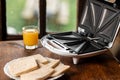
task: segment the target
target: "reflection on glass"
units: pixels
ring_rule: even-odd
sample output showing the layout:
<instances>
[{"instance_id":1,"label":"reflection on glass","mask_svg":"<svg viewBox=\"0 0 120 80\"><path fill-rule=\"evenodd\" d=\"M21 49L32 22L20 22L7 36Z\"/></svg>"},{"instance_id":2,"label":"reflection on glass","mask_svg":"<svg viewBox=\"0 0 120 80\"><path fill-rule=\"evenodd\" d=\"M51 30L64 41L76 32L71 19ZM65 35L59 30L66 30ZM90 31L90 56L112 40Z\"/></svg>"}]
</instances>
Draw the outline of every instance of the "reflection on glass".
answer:
<instances>
[{"instance_id":1,"label":"reflection on glass","mask_svg":"<svg viewBox=\"0 0 120 80\"><path fill-rule=\"evenodd\" d=\"M39 13L38 9L39 11L38 6L38 0L6 0L6 8L7 22L7 33L10 34L21 34L22 32L22 27L29 25L36 25L37 27L38 23L38 11Z\"/></svg>"},{"instance_id":2,"label":"reflection on glass","mask_svg":"<svg viewBox=\"0 0 120 80\"><path fill-rule=\"evenodd\" d=\"M47 0L47 8L46 12L47 12L46 18L47 26L47 32L60 32L71 31L75 31L76 29L76 1L78 0Z\"/></svg>"}]
</instances>

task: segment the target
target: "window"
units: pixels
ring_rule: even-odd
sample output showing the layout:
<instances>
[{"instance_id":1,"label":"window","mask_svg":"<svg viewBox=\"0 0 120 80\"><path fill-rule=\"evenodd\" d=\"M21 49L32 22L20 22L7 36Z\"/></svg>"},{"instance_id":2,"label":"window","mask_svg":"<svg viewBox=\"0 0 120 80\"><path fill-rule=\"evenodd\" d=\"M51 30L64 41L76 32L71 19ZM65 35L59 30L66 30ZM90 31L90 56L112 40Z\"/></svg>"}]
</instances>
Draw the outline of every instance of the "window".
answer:
<instances>
[{"instance_id":1,"label":"window","mask_svg":"<svg viewBox=\"0 0 120 80\"><path fill-rule=\"evenodd\" d=\"M37 1L37 5L33 5L35 6L33 12L29 12L29 10L34 8L33 7L27 10L26 6L31 4L32 5L33 3L32 0L24 0L0 0L0 31L0 38L2 38L2 40L16 39L20 39L22 38L21 33L22 27L28 25L36 25L40 27L40 37L41 37L47 33L58 32L72 31L76 31L76 25L79 21L80 16L76 14L78 14L82 12L81 11L83 4L84 1L82 0L52 0L54 1L48 0L33 0L33 1ZM32 3L28 3L28 2L32 1L30 2ZM77 4L81 3L80 4L80 5ZM10 31L13 30L12 32ZM32 14L32 18L31 16ZM77 19L78 17L78 21ZM18 18L18 22L17 20ZM51 2L53 3L50 3ZM78 10L78 13L77 12ZM29 16L28 14L29 13ZM15 17L16 16L18 17ZM32 19L29 19L30 18Z\"/></svg>"},{"instance_id":2,"label":"window","mask_svg":"<svg viewBox=\"0 0 120 80\"><path fill-rule=\"evenodd\" d=\"M76 17L77 13L76 15L77 9L77 5L76 7L77 0L46 0L47 5L46 8L46 31L49 32L59 32L72 31L76 31L76 19L77 21Z\"/></svg>"},{"instance_id":3,"label":"window","mask_svg":"<svg viewBox=\"0 0 120 80\"><path fill-rule=\"evenodd\" d=\"M6 22L7 26L6 24L7 28L7 34L14 35L22 34L22 27L24 26L33 25L38 26L38 20L39 10L38 6L39 8L38 0L6 0L6 18L7 24Z\"/></svg>"}]
</instances>

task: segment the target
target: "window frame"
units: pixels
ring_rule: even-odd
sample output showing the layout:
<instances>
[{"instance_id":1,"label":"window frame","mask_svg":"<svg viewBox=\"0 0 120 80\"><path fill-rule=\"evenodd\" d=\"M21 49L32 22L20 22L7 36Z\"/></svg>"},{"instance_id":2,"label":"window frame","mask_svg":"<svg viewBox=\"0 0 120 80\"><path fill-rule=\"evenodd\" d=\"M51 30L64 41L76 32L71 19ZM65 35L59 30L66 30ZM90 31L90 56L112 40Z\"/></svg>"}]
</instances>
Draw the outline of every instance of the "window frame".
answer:
<instances>
[{"instance_id":1,"label":"window frame","mask_svg":"<svg viewBox=\"0 0 120 80\"><path fill-rule=\"evenodd\" d=\"M4 0L0 0L0 18L1 16L0 21L0 32L1 38L0 36L1 40L5 40L7 35L6 33L7 33L6 29L7 31L6 26L6 14L5 16L6 10L5 1ZM3 27L4 26L6 27Z\"/></svg>"},{"instance_id":2,"label":"window frame","mask_svg":"<svg viewBox=\"0 0 120 80\"><path fill-rule=\"evenodd\" d=\"M6 0L0 0L0 40L17 40L22 39L22 35L13 35L7 34L6 18ZM40 38L47 34L46 29L46 0L39 0L39 18L38 22L40 30L40 33L39 38ZM76 15L77 23L76 28L79 24L80 18L83 6L83 5L85 1L86 0L77 0L77 4L76 2L77 6L77 11L76 9L77 13L77 17Z\"/></svg>"}]
</instances>

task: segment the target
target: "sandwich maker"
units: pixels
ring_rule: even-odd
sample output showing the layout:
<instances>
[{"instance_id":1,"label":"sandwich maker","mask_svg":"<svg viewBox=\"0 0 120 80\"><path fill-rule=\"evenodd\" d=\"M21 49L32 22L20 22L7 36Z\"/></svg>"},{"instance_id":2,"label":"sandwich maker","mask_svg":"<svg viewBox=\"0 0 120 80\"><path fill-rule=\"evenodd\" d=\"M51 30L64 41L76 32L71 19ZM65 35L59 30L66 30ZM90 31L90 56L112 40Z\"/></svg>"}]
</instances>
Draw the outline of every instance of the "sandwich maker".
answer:
<instances>
[{"instance_id":1,"label":"sandwich maker","mask_svg":"<svg viewBox=\"0 0 120 80\"><path fill-rule=\"evenodd\" d=\"M86 0L86 3L84 7L80 23L79 22L78 31L76 32L66 32L51 34L45 35L41 40L42 45L52 52L59 55L71 57L73 58L73 63L76 64L78 63L79 59L79 58L86 57L94 56L100 54L99 52L104 51L107 49L111 48L114 42L119 29L119 23L120 17L119 19L120 12L119 8L118 8L115 6L114 5L112 6L106 3L103 3L106 1L96 0Z\"/></svg>"}]
</instances>

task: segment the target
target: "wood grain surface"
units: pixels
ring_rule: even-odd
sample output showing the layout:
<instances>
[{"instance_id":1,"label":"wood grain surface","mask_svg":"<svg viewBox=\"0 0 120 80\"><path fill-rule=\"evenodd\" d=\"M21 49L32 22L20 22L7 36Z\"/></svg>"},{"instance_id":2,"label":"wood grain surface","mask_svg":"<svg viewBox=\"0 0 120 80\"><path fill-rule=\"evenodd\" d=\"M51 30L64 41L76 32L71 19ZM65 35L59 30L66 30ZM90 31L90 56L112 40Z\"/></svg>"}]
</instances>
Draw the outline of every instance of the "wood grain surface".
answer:
<instances>
[{"instance_id":1,"label":"wood grain surface","mask_svg":"<svg viewBox=\"0 0 120 80\"><path fill-rule=\"evenodd\" d=\"M27 56L35 54L40 54L46 57L55 58L55 59L59 59L65 64L70 65L70 69L60 78L56 80L120 80L120 66L118 62L111 56L109 51L103 52L103 54L88 58L84 58L80 59L80 60L79 64L75 65L72 62L72 58L68 57L65 57L54 54L41 46L39 46L39 48L35 50L31 51L25 50L23 44L23 42L21 41L1 41L0 44L0 80L11 80L10 78L5 75L3 69L5 64L9 61L20 57Z\"/></svg>"}]
</instances>

